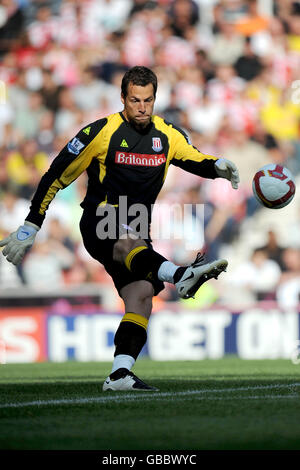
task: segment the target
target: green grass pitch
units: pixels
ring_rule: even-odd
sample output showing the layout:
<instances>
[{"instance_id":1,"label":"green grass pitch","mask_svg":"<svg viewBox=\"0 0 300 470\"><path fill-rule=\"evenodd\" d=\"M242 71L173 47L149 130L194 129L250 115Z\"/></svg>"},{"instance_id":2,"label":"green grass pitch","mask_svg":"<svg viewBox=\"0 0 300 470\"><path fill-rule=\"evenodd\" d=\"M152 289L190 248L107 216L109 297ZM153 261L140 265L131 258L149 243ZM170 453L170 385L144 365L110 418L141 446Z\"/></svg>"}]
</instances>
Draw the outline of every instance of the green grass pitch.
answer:
<instances>
[{"instance_id":1,"label":"green grass pitch","mask_svg":"<svg viewBox=\"0 0 300 470\"><path fill-rule=\"evenodd\" d=\"M102 384L110 369L111 363L80 363L76 362L58 363L8 364L0 365L0 449L15 450L203 450L300 450L300 365L294 365L290 360L270 360L248 361L231 356L220 360L157 362L140 358L133 370L140 378L159 388L160 392L102 392Z\"/></svg>"}]
</instances>

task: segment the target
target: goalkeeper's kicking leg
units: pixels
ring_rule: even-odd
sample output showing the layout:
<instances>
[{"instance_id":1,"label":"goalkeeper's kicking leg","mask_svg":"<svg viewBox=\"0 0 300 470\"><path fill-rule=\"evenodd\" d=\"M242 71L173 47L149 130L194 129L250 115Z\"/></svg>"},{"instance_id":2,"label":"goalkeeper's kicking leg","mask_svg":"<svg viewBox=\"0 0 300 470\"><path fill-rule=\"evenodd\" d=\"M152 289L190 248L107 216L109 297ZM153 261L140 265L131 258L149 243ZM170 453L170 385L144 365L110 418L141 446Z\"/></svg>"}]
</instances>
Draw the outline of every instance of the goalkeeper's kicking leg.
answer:
<instances>
[{"instance_id":1,"label":"goalkeeper's kicking leg","mask_svg":"<svg viewBox=\"0 0 300 470\"><path fill-rule=\"evenodd\" d=\"M125 239L120 239L115 243L113 254L114 260L124 264L128 270L144 279L155 280L172 283L175 285L179 297L186 299L193 297L203 283L212 278L217 278L222 271L226 271L228 263L225 259L218 260L205 264L203 255L198 254L195 261L189 266L183 267L174 264L149 247L144 240L127 238Z\"/></svg>"}]
</instances>

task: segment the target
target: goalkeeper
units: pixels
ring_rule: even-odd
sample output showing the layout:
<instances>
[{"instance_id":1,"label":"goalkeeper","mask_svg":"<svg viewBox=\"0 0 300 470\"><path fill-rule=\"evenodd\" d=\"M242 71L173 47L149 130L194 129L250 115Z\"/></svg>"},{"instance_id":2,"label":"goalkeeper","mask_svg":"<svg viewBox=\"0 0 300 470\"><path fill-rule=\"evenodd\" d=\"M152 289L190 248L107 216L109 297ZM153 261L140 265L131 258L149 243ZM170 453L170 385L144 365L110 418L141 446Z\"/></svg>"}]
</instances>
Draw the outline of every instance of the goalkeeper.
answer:
<instances>
[{"instance_id":1,"label":"goalkeeper","mask_svg":"<svg viewBox=\"0 0 300 470\"><path fill-rule=\"evenodd\" d=\"M202 256L198 255L195 261L189 266L183 267L175 265L153 249L150 236L151 209L164 183L169 165L172 164L198 176L214 179L218 177L228 179L234 189L238 189L239 177L237 167L228 160L203 154L190 143L184 131L153 114L157 85L157 77L150 69L137 65L125 73L121 87L121 100L123 104L123 111L98 120L84 127L61 151L41 179L31 203L30 211L21 227L0 242L5 257L15 265L19 264L34 242L37 233L43 223L48 207L58 191L64 189L85 171L89 174L86 196L81 204L83 211L80 226L84 244L90 255L104 265L124 303L124 315L114 336L115 350L111 373L103 384L103 391L137 390L146 391L157 390L136 377L131 370L147 338L147 327L152 308L152 300L164 287L164 282L174 283L180 298L192 298L201 285L210 278L217 278L220 273L226 270L227 260L218 260L205 264ZM143 206L147 215L146 228L142 237L135 227L130 209L135 203ZM106 237L99 229L99 222L105 222L104 210L110 215L109 223L115 228ZM125 215L120 200L121 196L126 196L127 206ZM116 222L123 219L125 223Z\"/></svg>"}]
</instances>

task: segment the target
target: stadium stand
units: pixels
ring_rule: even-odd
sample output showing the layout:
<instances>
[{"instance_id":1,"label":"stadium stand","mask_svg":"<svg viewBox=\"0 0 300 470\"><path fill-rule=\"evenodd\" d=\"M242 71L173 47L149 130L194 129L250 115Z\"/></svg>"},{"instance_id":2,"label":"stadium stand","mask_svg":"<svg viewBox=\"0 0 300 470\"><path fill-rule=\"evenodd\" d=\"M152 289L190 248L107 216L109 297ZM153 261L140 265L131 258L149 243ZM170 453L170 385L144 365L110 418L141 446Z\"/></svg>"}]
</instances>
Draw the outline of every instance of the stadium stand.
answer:
<instances>
[{"instance_id":1,"label":"stadium stand","mask_svg":"<svg viewBox=\"0 0 300 470\"><path fill-rule=\"evenodd\" d=\"M49 165L61 147L85 124L122 109L119 94L121 77L126 69L136 64L150 66L159 77L156 113L185 129L194 144L203 152L226 157L236 162L241 174L241 186L238 193L233 192L225 180L211 182L171 169L165 188L158 201L161 205L175 203L206 204L202 222L205 233L203 247L209 257L227 257L230 261L229 274L216 284L218 303L241 301L240 297L229 298L226 292L240 271L252 263L255 250L267 243L269 232L273 231L286 253L285 264L280 266L265 249L263 257L273 269L273 282L260 292L259 299L278 299L285 306L287 285L299 296L300 277L299 268L290 262L289 250L293 250L293 258L300 259L300 201L298 192L292 204L280 212L280 217L271 210L260 208L252 197L251 181L256 169L266 163L282 163L292 171L298 185L300 181L300 101L298 92L300 63L300 1L214 0L59 0L53 1L1 0L0 12L0 238L20 223L41 174ZM49 211L45 228L19 270L7 264L0 254L0 291L51 285L51 289L95 285L106 291L112 286L108 274L84 252L78 230L80 211L79 204L84 195L85 175L58 194ZM184 262L185 241L156 239L154 243L162 253L176 261ZM174 291L169 287L160 295L163 301L174 301ZM258 298L256 286L247 286L251 300ZM197 248L193 247L187 254L190 260ZM34 276L36 262L39 266L39 276ZM157 225L161 216L158 207ZM52 281L43 283L43 278Z\"/></svg>"}]
</instances>

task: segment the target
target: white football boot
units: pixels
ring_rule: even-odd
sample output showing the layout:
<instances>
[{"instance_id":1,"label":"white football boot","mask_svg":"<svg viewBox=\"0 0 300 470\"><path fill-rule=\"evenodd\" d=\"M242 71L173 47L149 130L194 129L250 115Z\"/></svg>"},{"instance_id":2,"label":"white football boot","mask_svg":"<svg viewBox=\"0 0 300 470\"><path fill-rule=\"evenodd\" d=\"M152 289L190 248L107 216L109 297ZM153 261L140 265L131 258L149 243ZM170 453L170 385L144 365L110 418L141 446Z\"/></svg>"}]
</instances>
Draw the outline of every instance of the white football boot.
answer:
<instances>
[{"instance_id":1,"label":"white football boot","mask_svg":"<svg viewBox=\"0 0 300 470\"><path fill-rule=\"evenodd\" d=\"M175 284L177 291L179 297L185 299L193 297L203 283L212 278L217 279L220 273L227 270L228 262L223 259L214 261L210 263L204 264L204 255L198 253L195 261L191 265L186 268L180 278Z\"/></svg>"},{"instance_id":2,"label":"white football boot","mask_svg":"<svg viewBox=\"0 0 300 470\"><path fill-rule=\"evenodd\" d=\"M124 368L120 368L109 376L105 381L103 385L103 391L158 391L158 389L150 386L145 383L137 377L130 371Z\"/></svg>"}]
</instances>

